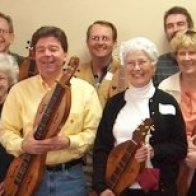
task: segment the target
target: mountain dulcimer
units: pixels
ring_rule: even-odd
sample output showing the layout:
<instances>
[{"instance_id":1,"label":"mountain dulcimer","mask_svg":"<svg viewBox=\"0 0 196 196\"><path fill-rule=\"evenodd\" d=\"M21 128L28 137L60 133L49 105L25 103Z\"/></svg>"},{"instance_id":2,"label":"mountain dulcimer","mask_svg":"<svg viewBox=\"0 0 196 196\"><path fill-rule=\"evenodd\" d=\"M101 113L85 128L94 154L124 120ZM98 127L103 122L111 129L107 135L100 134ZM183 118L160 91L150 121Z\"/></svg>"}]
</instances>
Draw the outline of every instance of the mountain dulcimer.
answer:
<instances>
[{"instance_id":1,"label":"mountain dulcimer","mask_svg":"<svg viewBox=\"0 0 196 196\"><path fill-rule=\"evenodd\" d=\"M118 145L113 149L109 155L107 163L106 172L106 180L107 184L113 192L117 195L122 195L124 190L128 188L136 179L140 172L141 167L140 163L137 162L134 157L136 150L141 147L141 144L145 143L145 137L148 132L152 126L153 122L151 118L149 118L144 120L134 132L131 140L128 140Z\"/></svg>"}]
</instances>

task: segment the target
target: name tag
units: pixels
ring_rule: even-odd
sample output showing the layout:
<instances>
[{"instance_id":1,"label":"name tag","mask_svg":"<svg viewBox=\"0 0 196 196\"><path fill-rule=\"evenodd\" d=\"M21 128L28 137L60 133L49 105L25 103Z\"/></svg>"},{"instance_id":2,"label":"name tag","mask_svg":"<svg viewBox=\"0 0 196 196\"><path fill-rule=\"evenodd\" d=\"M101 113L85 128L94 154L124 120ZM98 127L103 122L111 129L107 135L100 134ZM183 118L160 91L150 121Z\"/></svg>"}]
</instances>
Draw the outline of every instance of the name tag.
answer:
<instances>
[{"instance_id":1,"label":"name tag","mask_svg":"<svg viewBox=\"0 0 196 196\"><path fill-rule=\"evenodd\" d=\"M173 105L169 104L163 104L159 103L159 111L161 114L168 115L176 115L176 109Z\"/></svg>"},{"instance_id":2,"label":"name tag","mask_svg":"<svg viewBox=\"0 0 196 196\"><path fill-rule=\"evenodd\" d=\"M105 77L106 80L112 80L113 74L114 73L108 72L107 73Z\"/></svg>"}]
</instances>

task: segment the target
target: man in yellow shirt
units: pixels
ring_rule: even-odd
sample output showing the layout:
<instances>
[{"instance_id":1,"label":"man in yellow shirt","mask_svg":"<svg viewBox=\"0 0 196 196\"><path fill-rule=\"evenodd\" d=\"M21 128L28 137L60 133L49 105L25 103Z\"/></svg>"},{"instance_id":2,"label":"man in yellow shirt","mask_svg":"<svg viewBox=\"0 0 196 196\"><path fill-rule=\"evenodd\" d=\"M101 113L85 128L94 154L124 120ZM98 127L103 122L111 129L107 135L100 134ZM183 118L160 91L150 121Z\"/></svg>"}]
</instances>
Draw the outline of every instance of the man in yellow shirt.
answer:
<instances>
[{"instance_id":1,"label":"man in yellow shirt","mask_svg":"<svg viewBox=\"0 0 196 196\"><path fill-rule=\"evenodd\" d=\"M67 40L65 33L59 28L51 26L40 27L33 35L32 40L32 47L35 53L35 59L39 74L33 77L18 83L11 90L5 102L2 114L1 122L2 126L1 129L0 140L8 152L16 156L16 157L24 153L35 154L42 154L47 153L46 168L42 182L38 188L35 196L52 195L56 195L60 196L69 195L77 195L81 196L86 194L85 182L82 170L82 163L81 159L85 153L93 143L95 137L96 131L101 114L101 106L96 92L94 88L86 82L76 78L71 78L71 106L69 115L65 123L62 127L58 135L45 140L37 140L33 137L34 121L39 104L44 96L51 88L55 86L56 82L63 74L63 66L67 58L67 51L68 47Z\"/></svg>"}]
</instances>

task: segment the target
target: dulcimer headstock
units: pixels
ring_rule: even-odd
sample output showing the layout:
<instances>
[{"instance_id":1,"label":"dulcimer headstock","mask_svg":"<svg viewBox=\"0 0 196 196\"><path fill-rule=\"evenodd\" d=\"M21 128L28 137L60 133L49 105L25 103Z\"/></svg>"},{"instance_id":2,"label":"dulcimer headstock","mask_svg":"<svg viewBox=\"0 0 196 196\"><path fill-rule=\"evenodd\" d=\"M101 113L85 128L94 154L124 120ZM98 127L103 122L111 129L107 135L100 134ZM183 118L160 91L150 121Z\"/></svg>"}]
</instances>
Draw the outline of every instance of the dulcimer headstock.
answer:
<instances>
[{"instance_id":1,"label":"dulcimer headstock","mask_svg":"<svg viewBox=\"0 0 196 196\"><path fill-rule=\"evenodd\" d=\"M30 41L28 39L27 44L27 46L25 48L29 51L28 58L29 58L33 60L35 56L35 53L32 46Z\"/></svg>"},{"instance_id":2,"label":"dulcimer headstock","mask_svg":"<svg viewBox=\"0 0 196 196\"><path fill-rule=\"evenodd\" d=\"M79 57L75 56L72 56L69 61L65 68L64 67L64 71L70 71L72 74L73 75L77 68L79 64Z\"/></svg>"},{"instance_id":3,"label":"dulcimer headstock","mask_svg":"<svg viewBox=\"0 0 196 196\"><path fill-rule=\"evenodd\" d=\"M72 56L69 61L67 65L65 66L63 70L63 74L59 82L59 83L63 85L65 84L69 84L69 81L70 79L74 74L76 70L79 65L79 58L76 56ZM68 76L70 77L67 77Z\"/></svg>"},{"instance_id":4,"label":"dulcimer headstock","mask_svg":"<svg viewBox=\"0 0 196 196\"><path fill-rule=\"evenodd\" d=\"M27 41L27 46L24 48L28 49L29 53L28 55L19 66L19 75L18 80L20 81L35 75L38 73L35 62L35 51L34 51L30 41Z\"/></svg>"},{"instance_id":5,"label":"dulcimer headstock","mask_svg":"<svg viewBox=\"0 0 196 196\"><path fill-rule=\"evenodd\" d=\"M153 123L153 122L152 118L146 118L136 129L133 134L132 140L134 140L139 146L142 143L144 143L146 135L147 135L150 130L154 131L152 130L154 130Z\"/></svg>"}]
</instances>

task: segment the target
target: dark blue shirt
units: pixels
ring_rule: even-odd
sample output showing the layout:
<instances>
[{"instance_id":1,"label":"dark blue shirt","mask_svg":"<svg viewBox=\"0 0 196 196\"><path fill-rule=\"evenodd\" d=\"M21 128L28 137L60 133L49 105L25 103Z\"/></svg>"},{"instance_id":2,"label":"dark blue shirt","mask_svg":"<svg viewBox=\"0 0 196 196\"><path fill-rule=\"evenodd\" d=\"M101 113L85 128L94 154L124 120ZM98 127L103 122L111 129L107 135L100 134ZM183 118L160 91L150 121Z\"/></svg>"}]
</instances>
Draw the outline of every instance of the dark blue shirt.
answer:
<instances>
[{"instance_id":1,"label":"dark blue shirt","mask_svg":"<svg viewBox=\"0 0 196 196\"><path fill-rule=\"evenodd\" d=\"M173 53L168 53L161 55L158 59L158 61L156 67L156 71L153 80L153 84L154 82L155 87L157 87L161 81L174 74L178 72L179 70L177 62L174 55L171 54Z\"/></svg>"}]
</instances>

